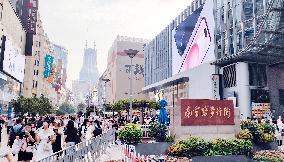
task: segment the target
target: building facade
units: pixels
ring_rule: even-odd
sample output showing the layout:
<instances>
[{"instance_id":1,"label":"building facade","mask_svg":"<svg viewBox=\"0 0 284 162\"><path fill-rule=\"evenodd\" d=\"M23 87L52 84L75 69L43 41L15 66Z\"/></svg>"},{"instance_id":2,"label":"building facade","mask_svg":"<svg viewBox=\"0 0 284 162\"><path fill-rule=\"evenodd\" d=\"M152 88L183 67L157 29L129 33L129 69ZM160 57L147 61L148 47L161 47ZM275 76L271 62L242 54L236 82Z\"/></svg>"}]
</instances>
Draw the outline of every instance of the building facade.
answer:
<instances>
[{"instance_id":1,"label":"building facade","mask_svg":"<svg viewBox=\"0 0 284 162\"><path fill-rule=\"evenodd\" d=\"M21 93L21 83L23 82L25 61L25 52L26 36L26 32L22 25L21 21L18 17L16 13L15 9L12 5L9 0L1 0L0 3L1 6L0 11L2 15L0 19L1 46L0 65L1 63L0 74L0 114L2 110L6 111L8 107L8 103L13 99L16 99Z\"/></svg>"},{"instance_id":2,"label":"building facade","mask_svg":"<svg viewBox=\"0 0 284 162\"><path fill-rule=\"evenodd\" d=\"M224 88L223 98L233 97L236 98L237 104L241 111L244 117L267 115L271 113L275 116L284 115L282 98L284 85L282 77L284 72L283 66L284 50L283 26L284 22L283 17L283 13L284 4L283 0L275 0L271 1L265 0L250 1L252 0L240 1L225 1L215 0L216 16L216 52L217 60L213 63L219 68L219 73L223 76Z\"/></svg>"},{"instance_id":3,"label":"building facade","mask_svg":"<svg viewBox=\"0 0 284 162\"><path fill-rule=\"evenodd\" d=\"M106 103L112 103L119 100L129 98L130 92L130 73L131 61L129 56L125 52L125 50L131 49L139 51L137 55L133 59L132 70L133 68L133 98L140 99L146 98L142 91L143 86L144 88L144 53L143 48L147 40L142 39L123 36L117 36L113 43L113 44L109 50L108 57L108 63L107 68L103 74L100 78L97 89L98 89L98 96L103 98L99 98L98 101ZM104 81L104 80L108 79L108 82Z\"/></svg>"},{"instance_id":4,"label":"building facade","mask_svg":"<svg viewBox=\"0 0 284 162\"><path fill-rule=\"evenodd\" d=\"M282 76L283 72L283 7L283 0L274 0L270 1L266 0L236 0L195 0L153 40L145 46L145 84L144 91L153 97L160 93L164 93L164 97L170 100L171 106L174 106L175 102L178 98L207 99L227 99L234 100L235 106L240 109L242 117L270 116L271 112L274 116L283 114L283 81ZM194 63L191 57L188 61L188 56L195 52L193 46L203 41L203 46L207 47L206 41L212 43L208 46L206 58L213 53L209 50L214 50L214 54L215 58L211 57L206 61L202 60L195 65L190 67ZM180 62L176 59L178 55L182 55L182 51L188 51L187 56ZM205 37L197 37L201 25L205 27L204 31ZM213 8L214 26L210 27L211 20L208 13L211 13L211 8ZM204 12L210 2L211 7ZM187 85L180 89L178 87L183 84ZM190 46L186 46L189 42L193 42ZM169 45L163 48L167 41ZM178 35L181 29L185 30ZM183 40L188 36L188 41ZM181 64L181 68L175 66ZM194 22L199 25L197 28ZM166 33L166 36L160 36ZM183 70L188 66L190 68ZM276 74L279 78L274 77Z\"/></svg>"}]
</instances>

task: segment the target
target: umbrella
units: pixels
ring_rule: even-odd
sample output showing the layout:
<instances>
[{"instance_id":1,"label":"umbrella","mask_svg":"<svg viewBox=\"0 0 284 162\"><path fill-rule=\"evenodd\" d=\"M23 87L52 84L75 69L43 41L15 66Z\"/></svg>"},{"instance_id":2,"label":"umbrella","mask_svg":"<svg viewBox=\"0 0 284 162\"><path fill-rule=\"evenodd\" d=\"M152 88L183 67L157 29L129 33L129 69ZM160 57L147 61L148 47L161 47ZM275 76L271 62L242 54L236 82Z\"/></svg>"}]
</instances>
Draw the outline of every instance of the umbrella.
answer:
<instances>
[{"instance_id":1,"label":"umbrella","mask_svg":"<svg viewBox=\"0 0 284 162\"><path fill-rule=\"evenodd\" d=\"M159 122L162 124L167 124L168 120L168 116L166 111L167 101L163 99L160 101L160 109L159 118Z\"/></svg>"}]
</instances>

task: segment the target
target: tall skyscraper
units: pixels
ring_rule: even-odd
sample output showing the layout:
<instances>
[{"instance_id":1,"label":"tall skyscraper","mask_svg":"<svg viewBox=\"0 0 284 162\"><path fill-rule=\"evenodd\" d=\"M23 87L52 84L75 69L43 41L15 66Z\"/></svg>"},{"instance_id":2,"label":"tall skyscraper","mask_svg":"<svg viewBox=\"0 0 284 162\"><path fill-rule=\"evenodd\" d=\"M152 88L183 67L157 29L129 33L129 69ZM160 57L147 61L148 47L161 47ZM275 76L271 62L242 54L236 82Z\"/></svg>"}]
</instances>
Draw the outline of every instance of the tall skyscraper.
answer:
<instances>
[{"instance_id":1,"label":"tall skyscraper","mask_svg":"<svg viewBox=\"0 0 284 162\"><path fill-rule=\"evenodd\" d=\"M80 81L85 81L90 83L92 87L97 83L99 76L99 74L97 66L97 52L95 42L94 43L94 47L89 49L86 42L86 47L84 51L84 57L83 64L82 68L80 72Z\"/></svg>"}]
</instances>

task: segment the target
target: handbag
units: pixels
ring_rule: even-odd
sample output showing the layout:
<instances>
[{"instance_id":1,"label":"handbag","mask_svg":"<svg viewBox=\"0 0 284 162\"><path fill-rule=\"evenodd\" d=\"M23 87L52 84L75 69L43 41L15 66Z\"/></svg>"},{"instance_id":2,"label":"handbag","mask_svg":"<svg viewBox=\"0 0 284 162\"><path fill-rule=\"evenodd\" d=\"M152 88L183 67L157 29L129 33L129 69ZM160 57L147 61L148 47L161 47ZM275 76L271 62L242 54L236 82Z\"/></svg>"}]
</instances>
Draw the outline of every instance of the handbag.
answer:
<instances>
[{"instance_id":1,"label":"handbag","mask_svg":"<svg viewBox=\"0 0 284 162\"><path fill-rule=\"evenodd\" d=\"M15 140L12 146L12 152L14 155L19 153L20 150L23 143L21 143L23 142L19 140Z\"/></svg>"},{"instance_id":2,"label":"handbag","mask_svg":"<svg viewBox=\"0 0 284 162\"><path fill-rule=\"evenodd\" d=\"M27 152L34 152L35 148L32 144L31 146L27 146L26 151Z\"/></svg>"},{"instance_id":3,"label":"handbag","mask_svg":"<svg viewBox=\"0 0 284 162\"><path fill-rule=\"evenodd\" d=\"M46 151L51 151L52 150L52 146L50 142L46 142L48 143L44 143L43 150Z\"/></svg>"}]
</instances>

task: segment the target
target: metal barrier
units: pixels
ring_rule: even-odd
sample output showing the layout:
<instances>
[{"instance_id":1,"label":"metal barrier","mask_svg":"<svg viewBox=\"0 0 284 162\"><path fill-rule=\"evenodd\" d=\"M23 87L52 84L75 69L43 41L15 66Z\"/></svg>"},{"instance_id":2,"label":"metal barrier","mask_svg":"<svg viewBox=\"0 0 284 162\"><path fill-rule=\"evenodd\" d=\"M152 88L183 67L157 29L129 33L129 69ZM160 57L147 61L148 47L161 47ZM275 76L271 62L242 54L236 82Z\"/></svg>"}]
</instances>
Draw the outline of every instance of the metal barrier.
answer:
<instances>
[{"instance_id":1,"label":"metal barrier","mask_svg":"<svg viewBox=\"0 0 284 162\"><path fill-rule=\"evenodd\" d=\"M143 133L143 138L151 138L149 135L150 128L149 130L150 125L140 125L141 129L142 127Z\"/></svg>"},{"instance_id":2,"label":"metal barrier","mask_svg":"<svg viewBox=\"0 0 284 162\"><path fill-rule=\"evenodd\" d=\"M102 155L105 151L108 146L115 141L115 129L110 129L98 137L95 137L89 140L85 141L73 146L68 147L59 152L53 154L38 161L39 162L77 162L94 161Z\"/></svg>"},{"instance_id":3,"label":"metal barrier","mask_svg":"<svg viewBox=\"0 0 284 162\"><path fill-rule=\"evenodd\" d=\"M152 138L149 136L150 126L151 125L140 125L141 129L142 127L143 133L143 138L145 139ZM167 128L168 130L167 134L170 135L171 135L170 132L171 134L170 129L169 127Z\"/></svg>"}]
</instances>

